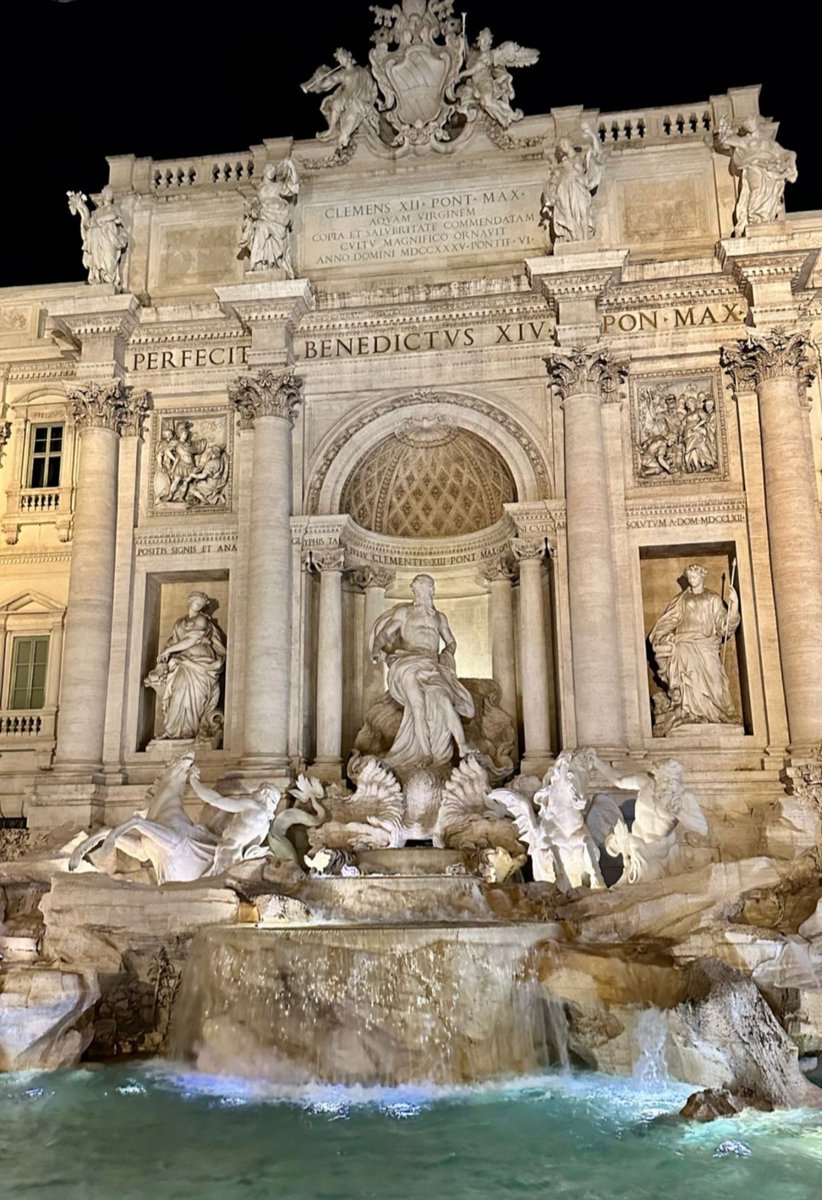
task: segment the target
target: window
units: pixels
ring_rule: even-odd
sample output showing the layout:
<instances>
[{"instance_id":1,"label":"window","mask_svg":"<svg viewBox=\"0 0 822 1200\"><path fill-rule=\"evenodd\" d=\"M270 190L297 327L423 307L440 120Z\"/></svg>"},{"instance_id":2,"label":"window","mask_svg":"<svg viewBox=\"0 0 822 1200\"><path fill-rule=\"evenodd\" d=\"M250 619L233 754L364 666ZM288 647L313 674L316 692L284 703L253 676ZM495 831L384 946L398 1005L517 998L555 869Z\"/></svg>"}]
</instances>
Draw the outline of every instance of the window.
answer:
<instances>
[{"instance_id":1,"label":"window","mask_svg":"<svg viewBox=\"0 0 822 1200\"><path fill-rule=\"evenodd\" d=\"M45 690L49 636L35 636L33 637L14 637L13 642L9 708L13 710L43 708L45 701Z\"/></svg>"},{"instance_id":2,"label":"window","mask_svg":"<svg viewBox=\"0 0 822 1200\"><path fill-rule=\"evenodd\" d=\"M34 425L31 431L31 447L27 487L33 488L54 488L60 486L61 465L63 442L63 425Z\"/></svg>"}]
</instances>

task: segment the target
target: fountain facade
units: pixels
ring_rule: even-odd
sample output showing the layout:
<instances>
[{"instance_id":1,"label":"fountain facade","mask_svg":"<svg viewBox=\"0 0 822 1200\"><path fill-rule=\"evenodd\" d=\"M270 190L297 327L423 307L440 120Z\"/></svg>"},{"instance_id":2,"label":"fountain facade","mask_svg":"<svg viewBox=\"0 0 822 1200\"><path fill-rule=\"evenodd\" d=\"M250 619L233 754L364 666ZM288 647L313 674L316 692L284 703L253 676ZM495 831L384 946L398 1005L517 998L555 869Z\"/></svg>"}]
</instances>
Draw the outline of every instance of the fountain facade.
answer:
<instances>
[{"instance_id":1,"label":"fountain facade","mask_svg":"<svg viewBox=\"0 0 822 1200\"><path fill-rule=\"evenodd\" d=\"M808 1101L795 1050L822 1051L816 935L822 802L822 544L819 531L820 391L815 379L822 222L783 211L796 160L758 113L758 88L738 88L689 109L610 114L566 108L528 118L513 106L514 71L535 65L539 51L462 27L447 1L409 0L376 14L367 67L345 50L304 84L328 124L315 140L277 139L225 159L110 159L110 183L96 200L71 192L90 283L0 292L0 477L7 504L0 521L0 800L24 828L0 837L0 1004L9 1016L2 1066L67 1064L82 1055L170 1051L209 1071L257 1072L279 1080L467 1082L572 1061L628 1074L660 1072L781 1105ZM739 1049L733 1000L763 1035Z\"/></svg>"}]
</instances>

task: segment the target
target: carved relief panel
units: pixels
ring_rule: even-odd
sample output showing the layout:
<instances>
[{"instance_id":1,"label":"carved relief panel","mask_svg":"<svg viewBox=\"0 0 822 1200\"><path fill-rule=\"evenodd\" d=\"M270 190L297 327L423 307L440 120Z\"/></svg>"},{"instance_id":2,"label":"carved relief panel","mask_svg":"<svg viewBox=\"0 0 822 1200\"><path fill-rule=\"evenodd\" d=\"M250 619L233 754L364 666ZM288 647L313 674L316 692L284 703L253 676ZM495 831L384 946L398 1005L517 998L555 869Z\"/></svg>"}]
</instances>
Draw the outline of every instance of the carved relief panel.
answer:
<instances>
[{"instance_id":1,"label":"carved relief panel","mask_svg":"<svg viewBox=\"0 0 822 1200\"><path fill-rule=\"evenodd\" d=\"M232 511L232 455L233 425L226 410L211 407L155 413L152 429L151 454L152 458L148 510L150 515L177 513L190 514Z\"/></svg>"},{"instance_id":2,"label":"carved relief panel","mask_svg":"<svg viewBox=\"0 0 822 1200\"><path fill-rule=\"evenodd\" d=\"M722 481L728 478L726 430L718 372L669 371L665 373L632 376L630 418L634 478L639 485L696 484L705 481Z\"/></svg>"}]
</instances>

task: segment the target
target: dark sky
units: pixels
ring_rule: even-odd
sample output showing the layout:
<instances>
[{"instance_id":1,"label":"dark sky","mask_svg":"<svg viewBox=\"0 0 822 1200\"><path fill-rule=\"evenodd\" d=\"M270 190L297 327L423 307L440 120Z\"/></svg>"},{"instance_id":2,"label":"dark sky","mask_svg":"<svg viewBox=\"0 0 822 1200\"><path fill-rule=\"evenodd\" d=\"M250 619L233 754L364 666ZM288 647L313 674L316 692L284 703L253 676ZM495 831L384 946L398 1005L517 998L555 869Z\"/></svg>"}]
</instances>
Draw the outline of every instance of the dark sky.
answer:
<instances>
[{"instance_id":1,"label":"dark sky","mask_svg":"<svg viewBox=\"0 0 822 1200\"><path fill-rule=\"evenodd\" d=\"M270 136L310 137L322 127L318 96L305 96L298 87L341 44L365 62L374 23L366 0L341 0L333 5L302 0L68 0L6 0L0 7L0 43L3 47L3 251L0 257L0 286L82 279L78 220L68 215L66 190L98 191L107 180L106 154L130 153L157 158L239 151ZM577 103L606 111L697 102L735 86L763 83L762 112L780 121L780 143L798 152L799 182L786 190L789 211L822 208L822 156L816 153L818 121L810 100L813 55L798 48L796 28L790 19L747 23L738 5L733 16L712 5L605 5L594 15L589 4L567 3L565 17L543 0L457 0L456 10L466 9L470 39L487 23L498 41L510 39L541 49L540 63L515 73L516 103L530 115Z\"/></svg>"}]
</instances>

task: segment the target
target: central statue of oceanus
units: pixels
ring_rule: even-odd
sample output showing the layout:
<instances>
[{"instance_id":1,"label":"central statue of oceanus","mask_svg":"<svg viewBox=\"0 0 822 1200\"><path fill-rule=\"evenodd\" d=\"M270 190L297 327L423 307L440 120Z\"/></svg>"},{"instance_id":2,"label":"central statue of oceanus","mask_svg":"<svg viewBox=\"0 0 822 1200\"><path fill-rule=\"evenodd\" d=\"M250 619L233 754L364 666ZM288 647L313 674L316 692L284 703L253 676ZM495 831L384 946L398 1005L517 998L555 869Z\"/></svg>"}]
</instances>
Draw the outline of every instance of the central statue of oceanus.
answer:
<instances>
[{"instance_id":1,"label":"central statue of oceanus","mask_svg":"<svg viewBox=\"0 0 822 1200\"><path fill-rule=\"evenodd\" d=\"M461 758L468 749L462 718L474 718L474 702L470 693L457 676L455 663L456 641L445 616L434 607L435 583L429 575L420 574L411 581L414 603L400 603L377 619L371 634L370 653L375 662L385 661L388 668L388 693L404 709L401 723L384 763L395 770L450 763L455 746Z\"/></svg>"}]
</instances>

